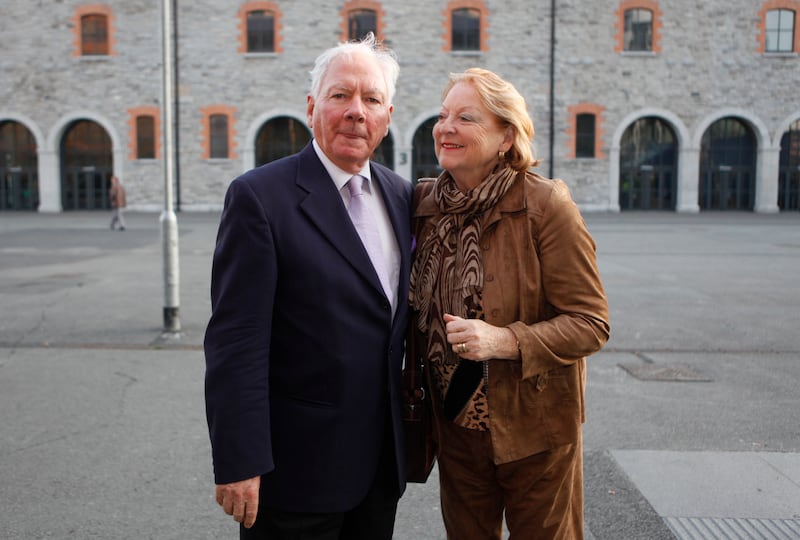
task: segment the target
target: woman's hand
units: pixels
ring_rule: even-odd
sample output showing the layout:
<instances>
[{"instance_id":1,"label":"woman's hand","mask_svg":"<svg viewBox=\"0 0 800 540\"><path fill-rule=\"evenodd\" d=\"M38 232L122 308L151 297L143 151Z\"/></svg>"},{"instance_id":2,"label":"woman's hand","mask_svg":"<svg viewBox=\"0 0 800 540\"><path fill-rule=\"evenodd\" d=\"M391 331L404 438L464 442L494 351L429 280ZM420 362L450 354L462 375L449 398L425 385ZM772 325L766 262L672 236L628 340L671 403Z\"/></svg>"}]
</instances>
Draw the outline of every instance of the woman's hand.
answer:
<instances>
[{"instance_id":1,"label":"woman's hand","mask_svg":"<svg viewBox=\"0 0 800 540\"><path fill-rule=\"evenodd\" d=\"M465 319L448 314L444 314L444 319L448 343L451 345L453 351L462 358L475 361L481 361L491 359L519 359L518 343L515 335L510 329L503 327L496 327L478 319Z\"/></svg>"}]
</instances>

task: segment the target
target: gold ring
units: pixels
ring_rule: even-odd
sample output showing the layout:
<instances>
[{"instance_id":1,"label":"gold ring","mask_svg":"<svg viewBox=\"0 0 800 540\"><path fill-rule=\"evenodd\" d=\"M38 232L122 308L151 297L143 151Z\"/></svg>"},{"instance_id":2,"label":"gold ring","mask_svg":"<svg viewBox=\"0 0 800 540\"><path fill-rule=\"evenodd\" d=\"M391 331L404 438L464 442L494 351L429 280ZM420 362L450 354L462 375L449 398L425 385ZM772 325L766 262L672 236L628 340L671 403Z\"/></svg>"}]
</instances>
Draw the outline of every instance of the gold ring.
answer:
<instances>
[{"instance_id":1,"label":"gold ring","mask_svg":"<svg viewBox=\"0 0 800 540\"><path fill-rule=\"evenodd\" d=\"M458 346L458 352L462 354L467 352L468 351L467 344L465 343L460 343Z\"/></svg>"}]
</instances>

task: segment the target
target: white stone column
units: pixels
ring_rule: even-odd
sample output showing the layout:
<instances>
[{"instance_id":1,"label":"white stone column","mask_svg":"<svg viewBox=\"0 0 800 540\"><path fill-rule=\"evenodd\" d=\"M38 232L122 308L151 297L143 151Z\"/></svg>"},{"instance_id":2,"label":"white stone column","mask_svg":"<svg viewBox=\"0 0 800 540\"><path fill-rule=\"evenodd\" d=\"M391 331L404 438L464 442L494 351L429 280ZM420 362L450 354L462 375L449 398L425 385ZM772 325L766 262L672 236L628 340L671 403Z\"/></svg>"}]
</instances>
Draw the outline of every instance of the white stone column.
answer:
<instances>
[{"instance_id":1,"label":"white stone column","mask_svg":"<svg viewBox=\"0 0 800 540\"><path fill-rule=\"evenodd\" d=\"M243 172L247 171L255 167L255 151L254 144L249 144L252 142L248 140L242 150L242 160Z\"/></svg>"},{"instance_id":2,"label":"white stone column","mask_svg":"<svg viewBox=\"0 0 800 540\"><path fill-rule=\"evenodd\" d=\"M679 150L678 167L676 211L679 213L699 213L699 202L698 204L700 174L699 167L699 157L700 149L696 147L693 148L685 147Z\"/></svg>"},{"instance_id":3,"label":"white stone column","mask_svg":"<svg viewBox=\"0 0 800 540\"><path fill-rule=\"evenodd\" d=\"M395 167L395 172L401 176L413 182L417 179L411 178L412 166L412 148L398 145L395 145L394 159Z\"/></svg>"},{"instance_id":4,"label":"white stone column","mask_svg":"<svg viewBox=\"0 0 800 540\"><path fill-rule=\"evenodd\" d=\"M779 212L778 204L780 164L780 146L773 146L771 147L763 147L758 150L757 159L755 190L755 200L754 211L758 213L775 213Z\"/></svg>"},{"instance_id":5,"label":"white stone column","mask_svg":"<svg viewBox=\"0 0 800 540\"><path fill-rule=\"evenodd\" d=\"M609 188L608 211L619 213L621 209L619 203L620 163L620 146L612 146L609 152Z\"/></svg>"},{"instance_id":6,"label":"white stone column","mask_svg":"<svg viewBox=\"0 0 800 540\"><path fill-rule=\"evenodd\" d=\"M59 172L58 153L52 151L40 150L38 153L38 183L40 204L39 205L38 212L49 213L58 213L62 211L61 196L61 185Z\"/></svg>"}]
</instances>

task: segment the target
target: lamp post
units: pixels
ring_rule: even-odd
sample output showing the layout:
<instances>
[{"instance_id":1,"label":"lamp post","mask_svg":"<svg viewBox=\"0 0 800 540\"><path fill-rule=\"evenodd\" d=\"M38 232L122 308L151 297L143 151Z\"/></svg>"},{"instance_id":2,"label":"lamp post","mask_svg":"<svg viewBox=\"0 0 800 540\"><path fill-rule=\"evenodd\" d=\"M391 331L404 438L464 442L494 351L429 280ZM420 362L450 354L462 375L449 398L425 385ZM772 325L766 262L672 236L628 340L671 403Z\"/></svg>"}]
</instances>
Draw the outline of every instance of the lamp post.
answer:
<instances>
[{"instance_id":1,"label":"lamp post","mask_svg":"<svg viewBox=\"0 0 800 540\"><path fill-rule=\"evenodd\" d=\"M162 242L164 293L163 322L164 332L177 333L181 328L179 312L179 287L180 283L177 216L174 210L173 189L175 174L175 160L174 143L175 139L174 96L175 71L173 60L173 45L175 37L173 33L173 0L162 0L163 98L162 109L164 133L164 207L160 217L160 223Z\"/></svg>"},{"instance_id":2,"label":"lamp post","mask_svg":"<svg viewBox=\"0 0 800 540\"><path fill-rule=\"evenodd\" d=\"M549 157L549 164L548 175L550 179L554 177L555 128L555 114L554 110L555 104L555 77L556 73L555 66L555 59L557 42L556 35L556 0L551 0L550 27L550 55L549 78Z\"/></svg>"}]
</instances>

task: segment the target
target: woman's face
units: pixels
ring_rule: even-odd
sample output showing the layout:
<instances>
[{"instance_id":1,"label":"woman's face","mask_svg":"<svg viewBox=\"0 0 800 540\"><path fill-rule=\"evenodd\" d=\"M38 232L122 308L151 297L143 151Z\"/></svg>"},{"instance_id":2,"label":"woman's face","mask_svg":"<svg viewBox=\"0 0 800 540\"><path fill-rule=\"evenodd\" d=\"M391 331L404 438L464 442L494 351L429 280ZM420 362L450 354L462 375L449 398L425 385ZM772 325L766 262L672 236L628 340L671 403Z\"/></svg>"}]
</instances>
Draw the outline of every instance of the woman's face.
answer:
<instances>
[{"instance_id":1,"label":"woman's face","mask_svg":"<svg viewBox=\"0 0 800 540\"><path fill-rule=\"evenodd\" d=\"M441 167L449 171L461 190L470 190L480 184L498 163L498 152L508 151L511 146L512 127L503 126L498 118L484 106L473 86L465 82L460 82L455 84L445 96L438 119L433 129L435 152Z\"/></svg>"}]
</instances>

